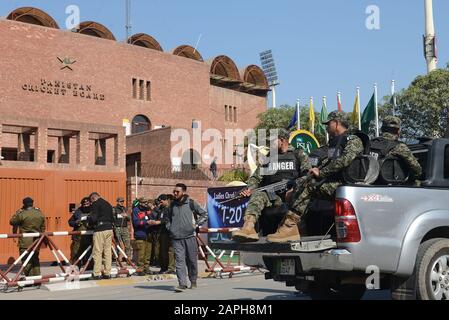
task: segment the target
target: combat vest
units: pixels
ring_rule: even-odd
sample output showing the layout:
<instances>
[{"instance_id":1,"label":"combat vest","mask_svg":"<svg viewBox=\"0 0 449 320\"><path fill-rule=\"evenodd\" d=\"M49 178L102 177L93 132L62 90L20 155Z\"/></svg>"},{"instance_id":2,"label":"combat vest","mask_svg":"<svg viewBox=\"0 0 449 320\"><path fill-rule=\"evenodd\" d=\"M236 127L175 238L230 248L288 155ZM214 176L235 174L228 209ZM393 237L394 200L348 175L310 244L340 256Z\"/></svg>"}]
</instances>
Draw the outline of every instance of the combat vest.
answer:
<instances>
[{"instance_id":1,"label":"combat vest","mask_svg":"<svg viewBox=\"0 0 449 320\"><path fill-rule=\"evenodd\" d=\"M376 159L370 155L370 143L369 136L359 130L355 130L350 133L345 133L341 138L340 142L338 137L335 141L331 140L330 145L336 144L335 154L334 159L340 157L350 138L350 135L358 137L362 142L363 146L363 150L362 154L356 157L342 172L340 176L346 183L360 183L371 184L377 179L379 172L379 167ZM335 151L329 151L330 155Z\"/></svg>"},{"instance_id":2,"label":"combat vest","mask_svg":"<svg viewBox=\"0 0 449 320\"><path fill-rule=\"evenodd\" d=\"M408 167L403 160L390 154L391 151L402 142L395 140L388 139L384 137L379 137L371 140L370 149L370 154L377 159L380 169L379 176L375 184L384 185L390 185L406 184L410 176L410 172Z\"/></svg>"},{"instance_id":3,"label":"combat vest","mask_svg":"<svg viewBox=\"0 0 449 320\"><path fill-rule=\"evenodd\" d=\"M323 146L319 148L312 151L309 155L309 161L312 167L320 167L324 162L324 161L328 159L329 150L329 146Z\"/></svg>"},{"instance_id":4,"label":"combat vest","mask_svg":"<svg viewBox=\"0 0 449 320\"><path fill-rule=\"evenodd\" d=\"M289 150L283 154L278 154L276 161L270 161L268 164L261 166L261 174L263 177L261 185L262 187L279 182L285 180L290 180L298 178L300 174L301 163L297 154L297 151Z\"/></svg>"},{"instance_id":5,"label":"combat vest","mask_svg":"<svg viewBox=\"0 0 449 320\"><path fill-rule=\"evenodd\" d=\"M77 228L77 231L86 231L90 229L90 228L88 220L89 220L90 212L88 213L81 213L80 217L81 221L81 225Z\"/></svg>"},{"instance_id":6,"label":"combat vest","mask_svg":"<svg viewBox=\"0 0 449 320\"><path fill-rule=\"evenodd\" d=\"M117 207L113 207L113 211L115 220L115 227L127 227L128 225L128 219L121 214L125 213L126 215L126 209L127 208L123 207L115 206Z\"/></svg>"}]
</instances>

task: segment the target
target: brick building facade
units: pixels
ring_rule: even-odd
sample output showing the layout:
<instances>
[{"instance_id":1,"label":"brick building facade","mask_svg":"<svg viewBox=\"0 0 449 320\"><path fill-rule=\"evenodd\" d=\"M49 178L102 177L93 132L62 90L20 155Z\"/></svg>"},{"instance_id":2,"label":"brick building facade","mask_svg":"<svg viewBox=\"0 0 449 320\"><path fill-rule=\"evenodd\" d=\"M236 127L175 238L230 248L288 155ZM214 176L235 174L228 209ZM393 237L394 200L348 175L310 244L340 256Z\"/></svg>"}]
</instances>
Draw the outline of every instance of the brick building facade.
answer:
<instances>
[{"instance_id":1,"label":"brick building facade","mask_svg":"<svg viewBox=\"0 0 449 320\"><path fill-rule=\"evenodd\" d=\"M59 176L63 187L52 196L57 205L50 199L43 204L39 204L49 218L48 228L66 230L65 220L70 216L69 207L80 200L83 192L90 191L80 185L102 186L100 192L111 202L116 196L126 194L126 154L132 163L133 157L139 156L141 162L170 166L174 160L170 158L171 141L170 136L173 129L182 128L192 132L193 123L201 122L201 131L214 128L223 133L228 128L250 129L255 127L258 114L266 110L267 81L261 69L255 65L239 70L234 62L224 55L205 61L199 52L190 46L182 45L170 51L166 50L152 37L146 34L135 34L126 43L117 41L112 33L102 24L90 21L82 22L77 30L62 30L51 16L36 8L19 8L0 21L0 49L2 57L0 61L0 147L2 158L0 168L0 183L6 185L21 180L26 187L28 180ZM7 221L15 208L19 207L21 198L30 195L39 199L41 190L23 188L7 207L0 205L0 233L9 231ZM200 157L198 163L203 163L202 150L194 150ZM74 183L77 172L82 179ZM205 188L207 183L198 183Z\"/></svg>"}]
</instances>

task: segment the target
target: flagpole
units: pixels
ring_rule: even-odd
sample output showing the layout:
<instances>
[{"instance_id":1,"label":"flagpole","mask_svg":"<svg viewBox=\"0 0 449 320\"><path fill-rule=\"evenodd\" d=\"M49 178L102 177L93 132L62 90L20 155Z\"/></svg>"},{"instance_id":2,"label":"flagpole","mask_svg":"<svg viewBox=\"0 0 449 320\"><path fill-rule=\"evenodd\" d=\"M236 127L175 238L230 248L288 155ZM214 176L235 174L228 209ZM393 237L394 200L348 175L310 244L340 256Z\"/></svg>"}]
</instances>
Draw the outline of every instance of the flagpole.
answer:
<instances>
[{"instance_id":1,"label":"flagpole","mask_svg":"<svg viewBox=\"0 0 449 320\"><path fill-rule=\"evenodd\" d=\"M340 107L342 111L341 96L341 92L337 92L337 107L338 111L340 111Z\"/></svg>"},{"instance_id":2,"label":"flagpole","mask_svg":"<svg viewBox=\"0 0 449 320\"><path fill-rule=\"evenodd\" d=\"M297 129L300 130L301 130L300 115L300 99L297 99L297 111L296 109L297 115Z\"/></svg>"},{"instance_id":3,"label":"flagpole","mask_svg":"<svg viewBox=\"0 0 449 320\"><path fill-rule=\"evenodd\" d=\"M396 105L395 100L395 80L392 80L391 91L392 98L393 104L393 109L392 107L393 112L392 113L394 117L396 114L395 109Z\"/></svg>"},{"instance_id":4,"label":"flagpole","mask_svg":"<svg viewBox=\"0 0 449 320\"><path fill-rule=\"evenodd\" d=\"M311 119L309 119L309 124L313 124L311 126L310 130L312 134L315 134L315 123L314 119ZM312 109L313 107L313 97L311 97L310 100L310 104L309 108ZM311 111L314 112L314 110ZM312 122L312 120L313 120L313 123Z\"/></svg>"},{"instance_id":5,"label":"flagpole","mask_svg":"<svg viewBox=\"0 0 449 320\"><path fill-rule=\"evenodd\" d=\"M325 95L323 98L323 103L325 106L327 111L327 98ZM330 142L329 141L329 135L326 131L326 143Z\"/></svg>"},{"instance_id":6,"label":"flagpole","mask_svg":"<svg viewBox=\"0 0 449 320\"><path fill-rule=\"evenodd\" d=\"M358 110L358 127L360 131L361 129L361 112L360 95L360 87L357 87L357 94Z\"/></svg>"},{"instance_id":7,"label":"flagpole","mask_svg":"<svg viewBox=\"0 0 449 320\"><path fill-rule=\"evenodd\" d=\"M376 133L376 137L379 137L379 125L378 108L378 92L377 83L375 83L374 87L375 95L374 99L375 109L375 117Z\"/></svg>"}]
</instances>

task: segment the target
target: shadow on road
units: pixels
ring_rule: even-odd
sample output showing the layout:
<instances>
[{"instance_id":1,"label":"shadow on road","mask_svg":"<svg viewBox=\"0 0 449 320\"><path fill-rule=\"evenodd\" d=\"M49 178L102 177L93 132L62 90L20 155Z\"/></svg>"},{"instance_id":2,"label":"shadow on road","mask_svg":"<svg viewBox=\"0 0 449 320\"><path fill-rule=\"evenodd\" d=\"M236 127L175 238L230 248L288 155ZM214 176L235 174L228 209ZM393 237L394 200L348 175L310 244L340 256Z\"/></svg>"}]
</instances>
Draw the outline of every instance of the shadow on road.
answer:
<instances>
[{"instance_id":1,"label":"shadow on road","mask_svg":"<svg viewBox=\"0 0 449 320\"><path fill-rule=\"evenodd\" d=\"M138 286L134 286L134 288L139 289L145 289L158 290L169 291L173 292L175 286L173 285L161 286L163 285L154 286L150 285L144 286L145 285L140 285Z\"/></svg>"}]
</instances>

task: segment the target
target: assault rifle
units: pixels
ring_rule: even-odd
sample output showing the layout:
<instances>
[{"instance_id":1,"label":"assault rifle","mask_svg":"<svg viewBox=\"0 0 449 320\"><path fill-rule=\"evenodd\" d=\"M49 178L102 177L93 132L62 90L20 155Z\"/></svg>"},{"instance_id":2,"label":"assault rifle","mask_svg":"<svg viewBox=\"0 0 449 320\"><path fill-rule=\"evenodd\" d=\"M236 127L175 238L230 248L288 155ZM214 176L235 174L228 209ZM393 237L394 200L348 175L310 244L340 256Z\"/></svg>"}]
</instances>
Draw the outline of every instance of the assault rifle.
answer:
<instances>
[{"instance_id":1,"label":"assault rifle","mask_svg":"<svg viewBox=\"0 0 449 320\"><path fill-rule=\"evenodd\" d=\"M262 187L257 188L252 190L252 193L261 192L267 192L268 195L270 199L270 201L273 196L274 198L276 192L280 192L286 190L290 180L282 180L282 181ZM229 199L219 203L219 204L223 204L236 200L244 198L244 196L240 195L239 196Z\"/></svg>"},{"instance_id":2,"label":"assault rifle","mask_svg":"<svg viewBox=\"0 0 449 320\"><path fill-rule=\"evenodd\" d=\"M303 189L306 185L308 183L312 182L314 186L318 186L324 183L326 179L322 179L319 181L315 181L315 179L312 175L308 175L292 180L283 180L279 182L262 187L257 188L252 190L252 193L259 192L266 192L270 200L274 201L276 196L276 192L287 191L291 189L295 189L295 197L302 193ZM240 195L230 199L218 203L223 204L236 200L244 198L244 196ZM330 162L327 158L322 164L317 167L321 170Z\"/></svg>"}]
</instances>

